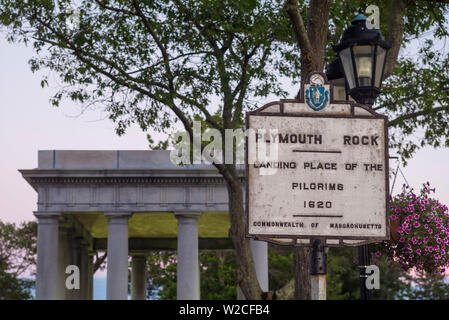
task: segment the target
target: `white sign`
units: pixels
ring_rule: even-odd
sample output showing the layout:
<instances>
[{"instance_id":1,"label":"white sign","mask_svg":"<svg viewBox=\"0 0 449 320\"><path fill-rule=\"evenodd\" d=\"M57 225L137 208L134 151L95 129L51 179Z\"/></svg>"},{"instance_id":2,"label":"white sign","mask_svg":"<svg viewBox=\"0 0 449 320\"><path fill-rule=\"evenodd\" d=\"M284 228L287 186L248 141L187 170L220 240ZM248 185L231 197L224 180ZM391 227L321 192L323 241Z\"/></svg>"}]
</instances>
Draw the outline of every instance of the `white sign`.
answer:
<instances>
[{"instance_id":1,"label":"white sign","mask_svg":"<svg viewBox=\"0 0 449 320\"><path fill-rule=\"evenodd\" d=\"M305 238L324 237L328 239L382 240L389 238L389 229L387 217L388 187L388 159L386 135L386 118L356 106L335 104L318 111L311 110L306 103L282 101L277 105L273 103L247 115L247 127L255 131L255 139L248 139L248 193L247 198L248 222L247 231L250 236L260 236L268 238ZM269 153L271 147L278 152L274 155ZM267 157L260 153L260 149L271 156Z\"/></svg>"}]
</instances>

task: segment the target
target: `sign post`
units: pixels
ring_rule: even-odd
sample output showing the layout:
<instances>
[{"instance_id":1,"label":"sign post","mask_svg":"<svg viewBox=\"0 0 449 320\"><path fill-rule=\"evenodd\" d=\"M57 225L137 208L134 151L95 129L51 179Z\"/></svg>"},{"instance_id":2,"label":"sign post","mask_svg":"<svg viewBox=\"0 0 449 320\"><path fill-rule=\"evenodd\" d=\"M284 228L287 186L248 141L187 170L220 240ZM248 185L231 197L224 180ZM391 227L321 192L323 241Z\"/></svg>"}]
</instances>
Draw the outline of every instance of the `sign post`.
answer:
<instances>
[{"instance_id":1,"label":"sign post","mask_svg":"<svg viewBox=\"0 0 449 320\"><path fill-rule=\"evenodd\" d=\"M311 247L311 274L314 282L313 287L322 288L325 280L326 246L351 246L381 241L389 238L389 222L387 217L388 199L388 145L387 118L362 105L347 101L337 101L333 99L332 85L328 84L325 74L313 72L309 75L299 100L283 100L269 103L254 111L247 113L246 124L248 131L246 154L247 190L246 195L247 237L279 244ZM321 294L314 294L315 298L326 297Z\"/></svg>"},{"instance_id":2,"label":"sign post","mask_svg":"<svg viewBox=\"0 0 449 320\"><path fill-rule=\"evenodd\" d=\"M315 239L313 242L312 247L310 251L310 268L309 272L311 276L311 296L312 300L326 300L326 285L327 263L327 249L320 239Z\"/></svg>"}]
</instances>

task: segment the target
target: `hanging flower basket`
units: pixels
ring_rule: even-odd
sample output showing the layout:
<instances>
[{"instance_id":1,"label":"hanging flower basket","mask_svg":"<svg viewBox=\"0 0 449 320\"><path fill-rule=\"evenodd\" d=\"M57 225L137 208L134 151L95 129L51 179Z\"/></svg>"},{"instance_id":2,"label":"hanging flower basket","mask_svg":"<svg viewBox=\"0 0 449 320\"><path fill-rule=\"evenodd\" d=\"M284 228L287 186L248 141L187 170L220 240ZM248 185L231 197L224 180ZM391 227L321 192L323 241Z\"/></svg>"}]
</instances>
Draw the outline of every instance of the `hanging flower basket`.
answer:
<instances>
[{"instance_id":1,"label":"hanging flower basket","mask_svg":"<svg viewBox=\"0 0 449 320\"><path fill-rule=\"evenodd\" d=\"M405 271L415 268L418 271L424 271L432 274L445 271L449 264L449 216L448 207L442 204L436 199L428 197L436 189L431 189L428 182L423 187L419 194L415 194L412 189L405 186L402 193L391 199L390 208L390 218L391 240L382 242L379 246L378 250L375 254L377 258L384 253L392 264L396 263Z\"/></svg>"}]
</instances>

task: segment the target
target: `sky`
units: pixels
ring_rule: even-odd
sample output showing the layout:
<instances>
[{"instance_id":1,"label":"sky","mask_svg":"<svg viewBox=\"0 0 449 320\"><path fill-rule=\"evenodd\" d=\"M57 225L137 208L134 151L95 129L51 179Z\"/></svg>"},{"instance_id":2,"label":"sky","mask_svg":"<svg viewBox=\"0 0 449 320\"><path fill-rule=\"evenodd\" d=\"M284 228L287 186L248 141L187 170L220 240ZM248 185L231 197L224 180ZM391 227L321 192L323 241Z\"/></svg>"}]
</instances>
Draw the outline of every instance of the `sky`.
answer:
<instances>
[{"instance_id":1,"label":"sky","mask_svg":"<svg viewBox=\"0 0 449 320\"><path fill-rule=\"evenodd\" d=\"M58 88L58 81L54 76L50 78L50 88L41 89L40 82L46 71L31 73L28 61L33 55L33 50L21 44L9 44L0 34L0 220L7 222L16 222L34 220L33 212L37 209L37 194L22 177L17 169L31 169L37 167L37 150L148 150L148 144L145 134L137 127L130 128L125 135L120 137L116 135L113 124L101 110L88 111L82 115L80 106L70 101L63 101L58 109L50 105L49 99ZM436 190L435 197L445 204L449 206L449 148L436 149L425 148L418 151L406 167L401 169L408 183L417 190L422 183L429 181ZM95 299L105 299L105 272L96 273L94 291ZM398 175L393 193L398 192L405 181L401 174ZM414 54L414 49L409 46L408 51L402 53L407 55ZM297 92L297 86L288 89L292 96ZM390 161L391 168L396 169L398 162ZM271 101L268 99L260 102L260 106Z\"/></svg>"},{"instance_id":2,"label":"sky","mask_svg":"<svg viewBox=\"0 0 449 320\"><path fill-rule=\"evenodd\" d=\"M34 73L30 71L28 61L33 55L32 49L20 44L9 44L1 35L0 40L0 220L10 222L17 222L34 219L33 213L36 209L37 194L21 176L17 169L31 169L37 167L37 150L57 149L76 150L148 150L148 145L145 134L137 127L130 128L124 136L116 136L114 125L101 110L88 111L82 114L80 106L70 101L65 101L57 108L50 105L49 100L58 87L57 77L50 77L50 88L41 89L40 82L45 71ZM449 148L424 148L416 153L405 168L401 167L406 179L411 186L417 189L424 182L429 181L436 190L436 197L445 204L449 204ZM399 173L393 193L399 191L404 180ZM397 163L393 160L389 166L396 168ZM297 87L290 87L293 96ZM262 106L270 100L260 102Z\"/></svg>"}]
</instances>

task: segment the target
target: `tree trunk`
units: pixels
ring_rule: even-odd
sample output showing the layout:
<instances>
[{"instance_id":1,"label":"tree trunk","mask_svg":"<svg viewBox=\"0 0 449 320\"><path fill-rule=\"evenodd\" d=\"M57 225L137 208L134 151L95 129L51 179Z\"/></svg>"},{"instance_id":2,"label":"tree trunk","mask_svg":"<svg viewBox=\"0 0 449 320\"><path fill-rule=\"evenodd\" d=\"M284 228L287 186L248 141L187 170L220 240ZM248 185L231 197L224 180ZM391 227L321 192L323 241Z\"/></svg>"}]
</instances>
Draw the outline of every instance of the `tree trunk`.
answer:
<instances>
[{"instance_id":1,"label":"tree trunk","mask_svg":"<svg viewBox=\"0 0 449 320\"><path fill-rule=\"evenodd\" d=\"M301 88L303 88L307 75L313 71L323 71L324 66L325 48L327 38L329 13L331 0L310 0L307 24L307 29L297 24L304 24L299 15L297 0L287 0L285 9L289 15L298 44L301 50ZM294 249L295 286L295 299L304 300L308 300L311 298L310 293L309 256L309 248L303 247L298 247ZM296 96L300 98L300 90Z\"/></svg>"},{"instance_id":2,"label":"tree trunk","mask_svg":"<svg viewBox=\"0 0 449 320\"><path fill-rule=\"evenodd\" d=\"M250 240L246 236L246 217L243 204L244 202L242 184L235 173L225 178L227 185L229 201L229 211L231 223L231 227L229 232L229 236L233 243L237 258L236 277L236 281L247 299L254 300L262 299L263 293L260 287L257 277L250 245Z\"/></svg>"},{"instance_id":3,"label":"tree trunk","mask_svg":"<svg viewBox=\"0 0 449 320\"><path fill-rule=\"evenodd\" d=\"M311 300L311 283L309 271L309 255L310 249L307 247L294 247L294 265L295 283L294 300Z\"/></svg>"}]
</instances>

